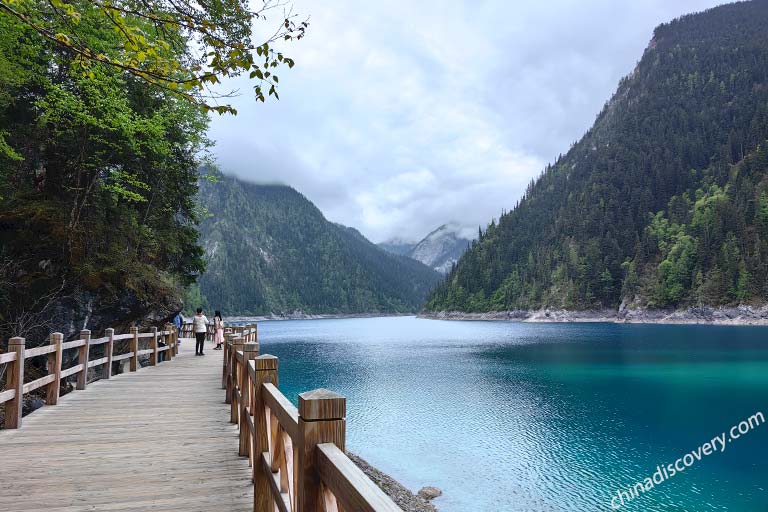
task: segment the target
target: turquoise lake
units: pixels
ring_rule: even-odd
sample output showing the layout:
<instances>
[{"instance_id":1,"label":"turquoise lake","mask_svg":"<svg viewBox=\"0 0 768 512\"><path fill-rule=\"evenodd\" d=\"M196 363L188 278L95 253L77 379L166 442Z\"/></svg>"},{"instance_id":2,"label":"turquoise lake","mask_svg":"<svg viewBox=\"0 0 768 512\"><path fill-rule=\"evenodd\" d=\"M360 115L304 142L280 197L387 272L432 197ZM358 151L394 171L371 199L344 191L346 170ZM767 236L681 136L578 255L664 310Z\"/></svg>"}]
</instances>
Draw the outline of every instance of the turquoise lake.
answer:
<instances>
[{"instance_id":1,"label":"turquoise lake","mask_svg":"<svg viewBox=\"0 0 768 512\"><path fill-rule=\"evenodd\" d=\"M414 490L428 484L441 488L445 495L434 502L442 512L502 511L611 511L611 497L655 473L657 465L670 464L759 411L768 416L768 328L747 327L593 324L541 324L441 321L402 317L362 319L260 322L261 351L280 357L280 389L295 403L298 392L324 387L347 396L347 447ZM619 508L628 511L711 511L768 512L768 424L763 424L678 474Z\"/></svg>"}]
</instances>

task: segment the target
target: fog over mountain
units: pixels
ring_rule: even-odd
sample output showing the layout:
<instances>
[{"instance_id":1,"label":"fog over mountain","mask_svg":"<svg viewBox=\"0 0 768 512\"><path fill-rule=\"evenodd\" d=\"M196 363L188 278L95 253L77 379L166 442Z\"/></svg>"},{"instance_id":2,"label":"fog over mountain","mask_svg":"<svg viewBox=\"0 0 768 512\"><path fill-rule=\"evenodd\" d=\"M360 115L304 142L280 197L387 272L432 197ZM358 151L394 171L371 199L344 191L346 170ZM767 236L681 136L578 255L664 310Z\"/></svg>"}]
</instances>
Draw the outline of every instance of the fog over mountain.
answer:
<instances>
[{"instance_id":1,"label":"fog over mountain","mask_svg":"<svg viewBox=\"0 0 768 512\"><path fill-rule=\"evenodd\" d=\"M461 256L468 248L477 233L473 228L462 225L456 222L452 222L443 225L431 232L421 240L416 242L410 242L400 238L394 238L378 245L391 253L407 256L413 259L417 260L443 274L448 273Z\"/></svg>"},{"instance_id":2,"label":"fog over mountain","mask_svg":"<svg viewBox=\"0 0 768 512\"><path fill-rule=\"evenodd\" d=\"M651 38L654 27L683 13L699 11L721 2L714 0L639 0L631 2L550 0L543 2L444 0L369 2L296 0L294 12L311 18L305 39L283 47L296 62L294 69L280 73L280 100L256 105L246 80L226 80L222 90L239 89L241 96L231 100L239 112L237 116L214 116L210 133L221 168L251 181L290 184L318 206L329 220L355 227L375 243L398 236L416 240L461 212L461 221L472 226L485 225L520 198L528 182L584 134L622 77L631 71Z\"/></svg>"}]
</instances>

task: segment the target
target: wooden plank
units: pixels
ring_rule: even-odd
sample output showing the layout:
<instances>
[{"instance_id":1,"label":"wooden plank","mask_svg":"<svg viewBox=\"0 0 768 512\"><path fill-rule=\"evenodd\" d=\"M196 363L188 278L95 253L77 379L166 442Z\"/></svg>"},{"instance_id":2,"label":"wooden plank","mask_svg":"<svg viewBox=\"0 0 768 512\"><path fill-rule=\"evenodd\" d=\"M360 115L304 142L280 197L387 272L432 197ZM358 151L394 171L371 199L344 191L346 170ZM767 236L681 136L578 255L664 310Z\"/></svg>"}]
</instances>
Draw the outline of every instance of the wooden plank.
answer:
<instances>
[{"instance_id":1,"label":"wooden plank","mask_svg":"<svg viewBox=\"0 0 768 512\"><path fill-rule=\"evenodd\" d=\"M253 417L254 421L251 452L256 455L269 451L269 427L267 423L266 406L261 392L256 392L253 397ZM278 358L271 355L265 354L257 357L253 360L248 362L248 372L255 388L260 390L265 383L272 383L278 386ZM267 475L262 471L258 463L253 463L253 470L254 492L255 493L254 512L270 512L272 501L269 496L272 477L271 472Z\"/></svg>"},{"instance_id":2,"label":"wooden plank","mask_svg":"<svg viewBox=\"0 0 768 512\"><path fill-rule=\"evenodd\" d=\"M56 351L56 347L52 345L47 345L29 349L25 349L25 360L30 358L48 354Z\"/></svg>"},{"instance_id":3,"label":"wooden plank","mask_svg":"<svg viewBox=\"0 0 768 512\"><path fill-rule=\"evenodd\" d=\"M0 354L0 364L10 363L11 362L16 361L18 355L14 352L10 352L8 353L4 353Z\"/></svg>"},{"instance_id":4,"label":"wooden plank","mask_svg":"<svg viewBox=\"0 0 768 512\"><path fill-rule=\"evenodd\" d=\"M55 381L56 376L52 374L40 378L28 383L24 384L23 389L24 394L37 389L51 383Z\"/></svg>"},{"instance_id":5,"label":"wooden plank","mask_svg":"<svg viewBox=\"0 0 768 512\"><path fill-rule=\"evenodd\" d=\"M299 432L297 442L297 458L295 462L298 466L298 479L296 495L297 507L298 512L306 512L319 510L321 503L321 484L317 470L317 454L316 445L324 443L333 443L343 450L345 449L346 431L346 425L344 415L346 398L336 393L323 388L299 394Z\"/></svg>"},{"instance_id":6,"label":"wooden plank","mask_svg":"<svg viewBox=\"0 0 768 512\"><path fill-rule=\"evenodd\" d=\"M140 333L138 334L138 338L151 338L155 335L154 334L153 332L150 332L146 333Z\"/></svg>"},{"instance_id":7,"label":"wooden plank","mask_svg":"<svg viewBox=\"0 0 768 512\"><path fill-rule=\"evenodd\" d=\"M62 348L63 334L59 332L55 332L50 335L50 343L56 350L48 356L48 372L54 376L53 383L48 387L46 395L46 405L57 405L60 394L60 387L62 364L63 357Z\"/></svg>"},{"instance_id":8,"label":"wooden plank","mask_svg":"<svg viewBox=\"0 0 768 512\"><path fill-rule=\"evenodd\" d=\"M61 378L64 378L78 373L82 371L83 369L83 364L78 364L68 369L64 370L61 371Z\"/></svg>"},{"instance_id":9,"label":"wooden plank","mask_svg":"<svg viewBox=\"0 0 768 512\"><path fill-rule=\"evenodd\" d=\"M88 362L88 368L90 368L102 365L108 362L109 358L107 357L103 357L98 359L92 360Z\"/></svg>"},{"instance_id":10,"label":"wooden plank","mask_svg":"<svg viewBox=\"0 0 768 512\"><path fill-rule=\"evenodd\" d=\"M107 328L105 331L108 341L107 345L104 350L107 358L107 362L103 370L102 378L106 379L110 379L112 374L112 366L114 351L114 328Z\"/></svg>"},{"instance_id":11,"label":"wooden plank","mask_svg":"<svg viewBox=\"0 0 768 512\"><path fill-rule=\"evenodd\" d=\"M113 359L112 357L113 362L119 361L133 357L133 353L132 352L128 352L128 353L117 355L113 355Z\"/></svg>"},{"instance_id":12,"label":"wooden plank","mask_svg":"<svg viewBox=\"0 0 768 512\"><path fill-rule=\"evenodd\" d=\"M82 347L86 342L85 340L81 339L77 340L75 340L68 342L62 343L62 350L67 350L69 349Z\"/></svg>"},{"instance_id":13,"label":"wooden plank","mask_svg":"<svg viewBox=\"0 0 768 512\"><path fill-rule=\"evenodd\" d=\"M89 340L89 345L92 346L100 345L109 342L109 338L110 337L106 336L105 337L94 339Z\"/></svg>"},{"instance_id":14,"label":"wooden plank","mask_svg":"<svg viewBox=\"0 0 768 512\"><path fill-rule=\"evenodd\" d=\"M0 404L6 402L15 398L16 394L16 390L14 389L10 389L5 391L0 392Z\"/></svg>"},{"instance_id":15,"label":"wooden plank","mask_svg":"<svg viewBox=\"0 0 768 512\"><path fill-rule=\"evenodd\" d=\"M333 443L323 443L316 446L317 454L318 470L322 481L334 494L345 510L349 511L372 512L402 512L400 508L347 457L345 453Z\"/></svg>"},{"instance_id":16,"label":"wooden plank","mask_svg":"<svg viewBox=\"0 0 768 512\"><path fill-rule=\"evenodd\" d=\"M130 333L125 334L115 335L113 339L116 341L132 339L133 337L134 336Z\"/></svg>"},{"instance_id":17,"label":"wooden plank","mask_svg":"<svg viewBox=\"0 0 768 512\"><path fill-rule=\"evenodd\" d=\"M17 359L6 368L6 388L15 390L14 397L5 404L5 429L16 429L21 427L22 423L23 393L24 374L25 364L24 366L25 339L20 337L9 338L8 345L9 352L15 352Z\"/></svg>"},{"instance_id":18,"label":"wooden plank","mask_svg":"<svg viewBox=\"0 0 768 512\"><path fill-rule=\"evenodd\" d=\"M262 394L264 402L270 409L273 414L277 417L279 422L288 435L295 441L298 435L298 409L271 383L266 383L262 385Z\"/></svg>"},{"instance_id":19,"label":"wooden plank","mask_svg":"<svg viewBox=\"0 0 768 512\"><path fill-rule=\"evenodd\" d=\"M130 361L130 371L134 372L138 370L138 352L139 348L138 337L138 328L134 326L129 329L132 337L130 343L130 350L132 354Z\"/></svg>"},{"instance_id":20,"label":"wooden plank","mask_svg":"<svg viewBox=\"0 0 768 512\"><path fill-rule=\"evenodd\" d=\"M78 363L83 365L84 370L77 375L76 386L76 390L85 390L88 383L87 374L88 374L87 370L89 361L91 330L81 330L80 335L85 342L82 347L80 347L78 354Z\"/></svg>"},{"instance_id":21,"label":"wooden plank","mask_svg":"<svg viewBox=\"0 0 768 512\"><path fill-rule=\"evenodd\" d=\"M151 354L150 357L150 365L155 367L159 363L158 352L158 336L156 327L152 327L150 343Z\"/></svg>"},{"instance_id":22,"label":"wooden plank","mask_svg":"<svg viewBox=\"0 0 768 512\"><path fill-rule=\"evenodd\" d=\"M154 353L152 349L145 349L143 350L138 350L137 353L138 356L147 355Z\"/></svg>"},{"instance_id":23,"label":"wooden plank","mask_svg":"<svg viewBox=\"0 0 768 512\"><path fill-rule=\"evenodd\" d=\"M260 470L266 475L271 495L271 499L277 507L280 512L291 512L291 505L289 493L280 492L280 474L272 473L267 452L261 454L261 466Z\"/></svg>"}]
</instances>

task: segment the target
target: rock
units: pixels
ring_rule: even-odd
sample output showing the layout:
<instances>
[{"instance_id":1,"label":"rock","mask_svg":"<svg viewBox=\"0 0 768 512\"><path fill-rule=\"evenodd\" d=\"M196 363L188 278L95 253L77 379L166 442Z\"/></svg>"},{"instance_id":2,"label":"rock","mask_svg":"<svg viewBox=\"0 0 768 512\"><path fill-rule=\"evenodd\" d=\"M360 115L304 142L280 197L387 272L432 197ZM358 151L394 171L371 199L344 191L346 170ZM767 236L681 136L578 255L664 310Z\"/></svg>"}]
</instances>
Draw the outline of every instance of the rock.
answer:
<instances>
[{"instance_id":1,"label":"rock","mask_svg":"<svg viewBox=\"0 0 768 512\"><path fill-rule=\"evenodd\" d=\"M352 453L347 452L347 454L354 463L378 486L405 512L436 512L437 508L426 499L419 494L417 495L389 476L380 471L361 458ZM439 489L431 488L436 490L440 493Z\"/></svg>"},{"instance_id":2,"label":"rock","mask_svg":"<svg viewBox=\"0 0 768 512\"><path fill-rule=\"evenodd\" d=\"M25 399L22 406L23 415L27 415L36 410L39 409L45 405L45 402L41 399L35 398L30 399Z\"/></svg>"},{"instance_id":3,"label":"rock","mask_svg":"<svg viewBox=\"0 0 768 512\"><path fill-rule=\"evenodd\" d=\"M442 491L439 488L431 486L425 486L419 490L417 494L425 500L430 501L442 495Z\"/></svg>"}]
</instances>

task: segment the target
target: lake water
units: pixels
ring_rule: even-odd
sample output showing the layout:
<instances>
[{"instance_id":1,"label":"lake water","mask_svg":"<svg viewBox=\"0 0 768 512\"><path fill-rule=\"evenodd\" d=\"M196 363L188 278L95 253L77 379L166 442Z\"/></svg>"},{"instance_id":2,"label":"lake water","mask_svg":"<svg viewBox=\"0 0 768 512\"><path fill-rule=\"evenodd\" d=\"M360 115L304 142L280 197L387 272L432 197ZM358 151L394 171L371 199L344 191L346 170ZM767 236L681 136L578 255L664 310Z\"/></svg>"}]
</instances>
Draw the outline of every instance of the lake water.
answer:
<instances>
[{"instance_id":1,"label":"lake water","mask_svg":"<svg viewBox=\"0 0 768 512\"><path fill-rule=\"evenodd\" d=\"M295 402L297 393L323 386L347 396L347 447L413 489L434 484L445 492L436 502L442 512L502 511L609 511L613 495L654 474L658 465L669 464L759 411L768 416L768 327L667 326L598 324L531 324L496 322L453 322L397 317L391 318L262 322L260 328L261 351L280 357L280 389ZM764 424L671 478L621 508L628 511L711 511L768 512L768 424Z\"/></svg>"}]
</instances>

